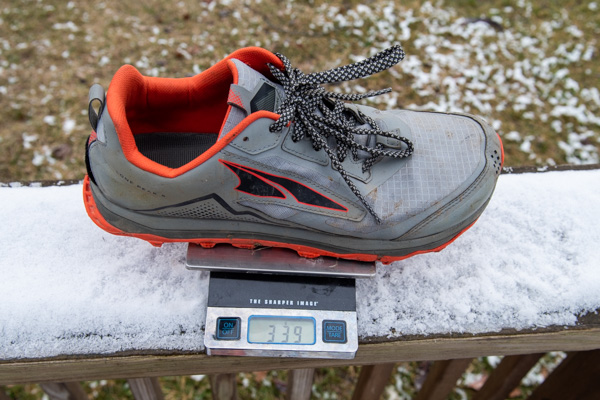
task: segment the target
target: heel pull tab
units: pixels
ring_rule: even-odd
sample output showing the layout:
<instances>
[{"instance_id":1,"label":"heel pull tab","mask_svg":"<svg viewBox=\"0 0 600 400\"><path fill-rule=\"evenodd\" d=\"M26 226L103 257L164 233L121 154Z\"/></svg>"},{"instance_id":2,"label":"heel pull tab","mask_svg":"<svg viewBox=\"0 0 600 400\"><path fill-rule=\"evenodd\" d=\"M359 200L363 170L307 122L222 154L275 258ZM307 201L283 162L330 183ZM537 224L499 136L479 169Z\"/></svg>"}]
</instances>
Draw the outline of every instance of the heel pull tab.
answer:
<instances>
[{"instance_id":1,"label":"heel pull tab","mask_svg":"<svg viewBox=\"0 0 600 400\"><path fill-rule=\"evenodd\" d=\"M90 124L93 130L96 131L100 115L101 115L105 104L105 92L102 86L98 84L95 84L90 87L89 93L88 114ZM97 101L99 104L97 111L94 107Z\"/></svg>"}]
</instances>

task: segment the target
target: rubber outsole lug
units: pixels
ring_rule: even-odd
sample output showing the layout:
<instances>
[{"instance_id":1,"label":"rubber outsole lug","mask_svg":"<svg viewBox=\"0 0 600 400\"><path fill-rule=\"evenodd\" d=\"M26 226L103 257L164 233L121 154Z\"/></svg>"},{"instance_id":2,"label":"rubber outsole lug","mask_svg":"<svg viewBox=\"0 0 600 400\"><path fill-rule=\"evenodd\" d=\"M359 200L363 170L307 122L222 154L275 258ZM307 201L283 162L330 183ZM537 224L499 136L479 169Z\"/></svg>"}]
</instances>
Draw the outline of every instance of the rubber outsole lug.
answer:
<instances>
[{"instance_id":1,"label":"rubber outsole lug","mask_svg":"<svg viewBox=\"0 0 600 400\"><path fill-rule=\"evenodd\" d=\"M299 256L304 258L311 259L317 258L321 255L319 253L302 251L297 251L297 252Z\"/></svg>"},{"instance_id":2,"label":"rubber outsole lug","mask_svg":"<svg viewBox=\"0 0 600 400\"><path fill-rule=\"evenodd\" d=\"M236 243L232 243L232 246L237 248L244 249L252 250L256 248L257 246L254 244Z\"/></svg>"}]
</instances>

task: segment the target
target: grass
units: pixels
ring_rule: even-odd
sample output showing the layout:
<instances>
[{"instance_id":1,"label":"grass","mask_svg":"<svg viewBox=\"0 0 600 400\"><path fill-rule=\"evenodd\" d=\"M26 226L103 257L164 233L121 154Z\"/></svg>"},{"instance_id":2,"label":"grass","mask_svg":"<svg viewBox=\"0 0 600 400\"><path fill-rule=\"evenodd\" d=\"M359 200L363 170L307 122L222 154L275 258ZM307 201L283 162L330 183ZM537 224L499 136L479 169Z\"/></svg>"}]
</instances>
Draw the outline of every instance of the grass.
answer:
<instances>
[{"instance_id":1,"label":"grass","mask_svg":"<svg viewBox=\"0 0 600 400\"><path fill-rule=\"evenodd\" d=\"M355 90L358 85L370 89L392 86L394 92L371 103L380 108L397 107L470 112L484 116L504 138L507 166L597 162L600 148L600 65L598 51L600 23L599 5L594 1L556 0L539 3L523 0L443 0L424 3L412 0L398 4L384 0L288 1L176 1L143 0L137 2L115 1L4 0L0 16L0 181L84 178L83 146L90 129L87 119L87 91L94 82L107 87L114 72L124 63L134 64L143 74L166 77L186 77L200 72L239 47L255 45L286 54L295 66L306 72L319 71L350 62L401 41L408 58L393 70L362 81L343 84L336 89L343 91ZM240 398L281 399L286 389L285 371L238 374ZM349 398L361 368L357 367L316 370L314 398ZM390 399L409 398L416 393L428 363L399 363L384 396ZM208 378L166 377L161 380L167 399L210 399ZM133 398L126 381L99 381L84 383L86 392L98 399ZM23 399L43 399L38 385L17 385L6 388L11 397ZM487 358L475 360L468 374L488 374L492 368ZM476 389L464 379L451 398L468 398ZM539 374L555 365L559 357L551 354L543 361ZM526 398L535 384L522 385L514 398Z\"/></svg>"},{"instance_id":2,"label":"grass","mask_svg":"<svg viewBox=\"0 0 600 400\"><path fill-rule=\"evenodd\" d=\"M597 94L600 70L596 37L600 34L599 14L590 11L590 2L552 1L541 5L524 1L497 0L486 2L450 0L427 3L412 1L400 5L380 0L363 5L357 1L299 1L277 4L268 1L174 2L147 0L140 2L104 1L8 0L0 16L0 181L51 179L81 179L85 173L82 146L90 130L87 120L87 90L95 82L107 87L114 72L124 63L131 63L147 75L182 77L200 72L238 47L256 45L286 54L296 66L308 72L334 67L400 41L409 57L403 64L370 79L341 85L340 90L351 90L358 84L368 88L393 87L395 94L383 97L377 107L403 107L472 112L486 117L504 137L507 166L598 162L600 101ZM501 31L486 22L467 22L468 17L494 20ZM408 59L421 64L409 69Z\"/></svg>"}]
</instances>

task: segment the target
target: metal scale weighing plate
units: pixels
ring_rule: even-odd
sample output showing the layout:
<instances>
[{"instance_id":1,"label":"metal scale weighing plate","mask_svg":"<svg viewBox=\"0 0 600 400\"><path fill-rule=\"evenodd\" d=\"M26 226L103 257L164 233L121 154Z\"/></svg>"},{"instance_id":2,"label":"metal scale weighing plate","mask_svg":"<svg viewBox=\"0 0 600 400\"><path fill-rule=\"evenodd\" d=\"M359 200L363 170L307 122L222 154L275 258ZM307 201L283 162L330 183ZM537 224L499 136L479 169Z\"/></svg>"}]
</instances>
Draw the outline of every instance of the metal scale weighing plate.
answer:
<instances>
[{"instance_id":1,"label":"metal scale weighing plate","mask_svg":"<svg viewBox=\"0 0 600 400\"><path fill-rule=\"evenodd\" d=\"M210 271L209 289L204 342L208 355L228 355L243 356L353 359L358 348L355 279L374 276L376 264L323 257L309 259L300 257L292 250L273 248L252 250L240 249L229 246L219 246L209 249L189 243L187 255L187 269Z\"/></svg>"}]
</instances>

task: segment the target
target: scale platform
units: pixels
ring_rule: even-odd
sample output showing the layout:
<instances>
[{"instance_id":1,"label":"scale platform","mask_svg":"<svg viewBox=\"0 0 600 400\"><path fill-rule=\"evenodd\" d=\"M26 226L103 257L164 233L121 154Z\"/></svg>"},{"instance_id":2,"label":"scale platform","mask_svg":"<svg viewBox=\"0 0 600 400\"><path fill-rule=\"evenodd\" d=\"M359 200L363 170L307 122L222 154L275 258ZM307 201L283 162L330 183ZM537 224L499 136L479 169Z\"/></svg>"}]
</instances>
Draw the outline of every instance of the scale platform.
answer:
<instances>
[{"instance_id":1,"label":"scale platform","mask_svg":"<svg viewBox=\"0 0 600 400\"><path fill-rule=\"evenodd\" d=\"M187 268L194 270L210 270L209 289L204 342L208 355L353 359L358 348L355 279L371 277L376 273L375 264L322 257L311 259L299 257L294 251L276 248L253 250L234 248L230 246L216 246L210 250L190 243L187 255Z\"/></svg>"},{"instance_id":2,"label":"scale platform","mask_svg":"<svg viewBox=\"0 0 600 400\"><path fill-rule=\"evenodd\" d=\"M263 273L323 276L353 278L366 278L374 276L376 272L375 263L346 260L329 257L305 258L299 256L295 251L281 248L259 248L250 250L237 248L227 245L218 245L212 248L204 248L200 245L189 243L187 251L187 268L211 271L224 271L231 272L236 271L246 273L252 272Z\"/></svg>"}]
</instances>

